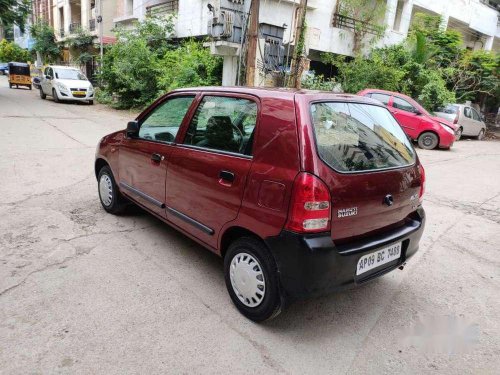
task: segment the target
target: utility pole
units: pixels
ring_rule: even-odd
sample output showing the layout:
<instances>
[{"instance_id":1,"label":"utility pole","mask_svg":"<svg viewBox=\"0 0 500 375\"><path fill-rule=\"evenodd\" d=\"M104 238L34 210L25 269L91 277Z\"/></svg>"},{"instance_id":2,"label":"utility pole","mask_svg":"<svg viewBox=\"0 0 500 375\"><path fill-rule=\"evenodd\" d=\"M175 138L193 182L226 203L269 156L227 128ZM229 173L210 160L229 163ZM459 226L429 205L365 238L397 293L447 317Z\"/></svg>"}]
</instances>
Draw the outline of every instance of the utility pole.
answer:
<instances>
[{"instance_id":1,"label":"utility pole","mask_svg":"<svg viewBox=\"0 0 500 375\"><path fill-rule=\"evenodd\" d=\"M248 47L247 51L246 68L246 86L254 86L255 81L256 59L256 55L258 39L259 16L260 0L252 0L250 8L250 18Z\"/></svg>"},{"instance_id":2,"label":"utility pole","mask_svg":"<svg viewBox=\"0 0 500 375\"><path fill-rule=\"evenodd\" d=\"M305 35L302 34L305 32L305 18L306 14L307 0L300 0L299 6L297 10L297 15L295 37L295 41L294 52L290 72L292 80L292 87L296 88L300 88L301 84L301 79L303 68L303 54L305 46Z\"/></svg>"}]
</instances>

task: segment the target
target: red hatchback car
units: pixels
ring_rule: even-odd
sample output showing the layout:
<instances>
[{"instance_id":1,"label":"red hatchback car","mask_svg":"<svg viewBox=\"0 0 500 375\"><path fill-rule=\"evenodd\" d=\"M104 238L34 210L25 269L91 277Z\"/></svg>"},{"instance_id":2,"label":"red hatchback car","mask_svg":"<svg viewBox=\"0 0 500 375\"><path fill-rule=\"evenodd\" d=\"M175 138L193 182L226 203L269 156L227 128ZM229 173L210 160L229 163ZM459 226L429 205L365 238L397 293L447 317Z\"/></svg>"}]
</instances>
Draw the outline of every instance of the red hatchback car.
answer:
<instances>
[{"instance_id":1,"label":"red hatchback car","mask_svg":"<svg viewBox=\"0 0 500 375\"><path fill-rule=\"evenodd\" d=\"M358 96L316 92L237 88L204 87L173 91L160 98L128 125L127 129L105 136L97 147L95 165L100 201L105 210L114 214L120 212L129 202L133 202L223 258L226 285L232 301L243 314L255 322L275 317L289 301L362 284L401 266L417 251L425 222L425 215L421 203L424 190L424 171L410 142L389 111L378 101Z\"/></svg>"},{"instance_id":2,"label":"red hatchback car","mask_svg":"<svg viewBox=\"0 0 500 375\"><path fill-rule=\"evenodd\" d=\"M447 149L451 148L456 138L457 126L449 121L441 118L430 115L420 104L408 96L395 92L373 89L366 89L359 92L358 95L370 97L384 103L400 124L408 136L413 140L417 141L420 148L427 149L433 149L437 147Z\"/></svg>"}]
</instances>

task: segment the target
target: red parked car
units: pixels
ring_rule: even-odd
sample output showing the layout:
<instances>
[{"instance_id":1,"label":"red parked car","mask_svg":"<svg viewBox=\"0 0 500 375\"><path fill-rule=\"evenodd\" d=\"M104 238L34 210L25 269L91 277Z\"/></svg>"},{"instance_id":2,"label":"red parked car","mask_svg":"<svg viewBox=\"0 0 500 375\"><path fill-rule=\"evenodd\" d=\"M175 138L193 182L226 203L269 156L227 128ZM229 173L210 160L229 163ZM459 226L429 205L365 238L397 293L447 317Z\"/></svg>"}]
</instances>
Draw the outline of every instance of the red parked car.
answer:
<instances>
[{"instance_id":1,"label":"red parked car","mask_svg":"<svg viewBox=\"0 0 500 375\"><path fill-rule=\"evenodd\" d=\"M447 149L451 148L457 136L457 126L448 120L430 115L418 102L407 96L399 93L375 89L366 89L359 92L358 95L370 97L384 103L400 124L406 133L412 140L417 141L420 148L427 149L433 149L437 147Z\"/></svg>"},{"instance_id":2,"label":"red parked car","mask_svg":"<svg viewBox=\"0 0 500 375\"><path fill-rule=\"evenodd\" d=\"M127 129L105 136L97 146L95 168L101 205L110 213L119 213L128 203L133 202L223 258L226 285L233 303L249 319L260 321L276 316L289 301L362 284L403 265L417 251L425 222L425 215L421 204L424 191L424 171L410 141L386 108L377 101L357 96L301 91L214 87L176 90L160 98L128 125Z\"/></svg>"}]
</instances>

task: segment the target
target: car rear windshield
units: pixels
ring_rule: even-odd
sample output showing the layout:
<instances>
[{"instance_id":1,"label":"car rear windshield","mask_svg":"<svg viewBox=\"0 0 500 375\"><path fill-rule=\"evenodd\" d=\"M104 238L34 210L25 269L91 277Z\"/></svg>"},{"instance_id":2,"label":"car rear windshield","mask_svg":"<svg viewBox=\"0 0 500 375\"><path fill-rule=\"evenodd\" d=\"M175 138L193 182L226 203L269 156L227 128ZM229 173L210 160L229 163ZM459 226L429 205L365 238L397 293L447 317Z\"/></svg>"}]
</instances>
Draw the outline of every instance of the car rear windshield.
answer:
<instances>
[{"instance_id":1,"label":"car rear windshield","mask_svg":"<svg viewBox=\"0 0 500 375\"><path fill-rule=\"evenodd\" d=\"M436 112L444 113L449 114L457 114L459 109L458 106L452 105L447 105L443 107L440 107Z\"/></svg>"},{"instance_id":2,"label":"car rear windshield","mask_svg":"<svg viewBox=\"0 0 500 375\"><path fill-rule=\"evenodd\" d=\"M322 160L334 169L340 172L355 172L402 167L415 163L415 152L409 140L397 122L387 109L379 106L365 104L333 102L321 102L311 104L311 110L318 152Z\"/></svg>"}]
</instances>

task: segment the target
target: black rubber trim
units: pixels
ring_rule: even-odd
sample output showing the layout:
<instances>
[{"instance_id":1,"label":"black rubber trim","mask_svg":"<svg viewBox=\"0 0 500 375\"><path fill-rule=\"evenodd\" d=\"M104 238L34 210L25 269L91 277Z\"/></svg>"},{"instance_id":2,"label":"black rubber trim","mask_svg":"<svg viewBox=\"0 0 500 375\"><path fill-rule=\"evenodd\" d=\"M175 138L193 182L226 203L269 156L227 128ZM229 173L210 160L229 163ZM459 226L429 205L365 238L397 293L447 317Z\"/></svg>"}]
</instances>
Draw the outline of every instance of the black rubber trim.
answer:
<instances>
[{"instance_id":1,"label":"black rubber trim","mask_svg":"<svg viewBox=\"0 0 500 375\"><path fill-rule=\"evenodd\" d=\"M200 230L210 235L214 235L214 230L208 227L192 218L173 208L169 207L167 207L167 211L184 221L190 224Z\"/></svg>"},{"instance_id":2,"label":"black rubber trim","mask_svg":"<svg viewBox=\"0 0 500 375\"><path fill-rule=\"evenodd\" d=\"M165 204L148 195L133 187L123 182L120 182L120 186L137 195L144 199L150 203L160 208L165 208Z\"/></svg>"}]
</instances>

